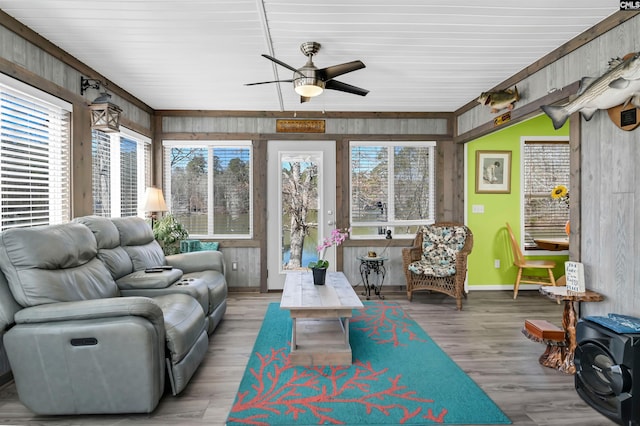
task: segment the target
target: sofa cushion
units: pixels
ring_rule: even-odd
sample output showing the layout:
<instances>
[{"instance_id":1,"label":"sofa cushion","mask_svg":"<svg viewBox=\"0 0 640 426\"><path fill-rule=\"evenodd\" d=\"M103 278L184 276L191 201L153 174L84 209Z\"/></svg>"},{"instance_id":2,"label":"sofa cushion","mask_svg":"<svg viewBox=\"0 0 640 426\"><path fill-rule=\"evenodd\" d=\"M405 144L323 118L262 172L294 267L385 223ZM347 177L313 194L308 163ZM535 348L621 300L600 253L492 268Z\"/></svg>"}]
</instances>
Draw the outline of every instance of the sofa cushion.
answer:
<instances>
[{"instance_id":1,"label":"sofa cushion","mask_svg":"<svg viewBox=\"0 0 640 426\"><path fill-rule=\"evenodd\" d=\"M123 218L115 218L111 219L118 230L120 235L120 244L130 257L133 264L134 271L138 271L152 267L166 264L165 256L160 245L155 241L151 227L142 218L136 217L127 217Z\"/></svg>"},{"instance_id":2,"label":"sofa cushion","mask_svg":"<svg viewBox=\"0 0 640 426\"><path fill-rule=\"evenodd\" d=\"M111 219L98 216L84 216L72 221L86 225L93 233L96 240L98 251L98 257L105 265L110 272L113 278L117 280L133 272L133 264L130 257L123 247L120 246L120 232Z\"/></svg>"},{"instance_id":3,"label":"sofa cushion","mask_svg":"<svg viewBox=\"0 0 640 426\"><path fill-rule=\"evenodd\" d=\"M97 257L96 241L91 231L84 225L73 223L68 224L9 229L0 234L0 267L5 275L14 298L22 306L33 306L47 303L85 300L120 296L118 288L106 267Z\"/></svg>"},{"instance_id":4,"label":"sofa cushion","mask_svg":"<svg viewBox=\"0 0 640 426\"><path fill-rule=\"evenodd\" d=\"M427 275L437 277L446 277L455 275L456 269L455 262L447 262L441 265L432 263L431 261L423 260L419 260L409 264L408 269L412 272L416 274Z\"/></svg>"}]
</instances>

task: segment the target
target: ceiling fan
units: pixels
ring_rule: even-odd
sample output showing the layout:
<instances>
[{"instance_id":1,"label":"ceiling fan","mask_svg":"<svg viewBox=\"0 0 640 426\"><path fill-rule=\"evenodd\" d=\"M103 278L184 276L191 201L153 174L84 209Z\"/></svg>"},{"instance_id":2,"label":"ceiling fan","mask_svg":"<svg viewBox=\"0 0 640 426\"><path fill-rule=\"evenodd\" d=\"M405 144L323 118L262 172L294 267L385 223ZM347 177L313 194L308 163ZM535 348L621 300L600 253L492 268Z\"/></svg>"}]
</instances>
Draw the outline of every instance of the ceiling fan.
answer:
<instances>
[{"instance_id":1,"label":"ceiling fan","mask_svg":"<svg viewBox=\"0 0 640 426\"><path fill-rule=\"evenodd\" d=\"M301 97L301 103L309 101L311 97L317 96L322 93L324 89L329 89L365 96L370 91L348 84L333 79L339 76L365 67L364 63L359 60L319 69L313 64L312 58L319 50L321 46L318 42L305 42L300 47L303 54L308 57L307 63L302 67L297 69L271 56L264 54L262 56L294 72L292 79L259 82L246 84L246 86L272 83L285 82L293 82L294 89Z\"/></svg>"}]
</instances>

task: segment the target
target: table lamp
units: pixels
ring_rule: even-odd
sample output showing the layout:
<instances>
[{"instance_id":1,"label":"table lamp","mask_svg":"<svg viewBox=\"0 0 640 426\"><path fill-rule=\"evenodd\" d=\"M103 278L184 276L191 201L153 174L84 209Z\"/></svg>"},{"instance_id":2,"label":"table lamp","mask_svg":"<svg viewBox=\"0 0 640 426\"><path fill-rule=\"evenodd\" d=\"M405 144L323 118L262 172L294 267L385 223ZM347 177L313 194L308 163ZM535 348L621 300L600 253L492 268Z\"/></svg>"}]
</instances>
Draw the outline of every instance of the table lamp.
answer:
<instances>
[{"instance_id":1,"label":"table lamp","mask_svg":"<svg viewBox=\"0 0 640 426\"><path fill-rule=\"evenodd\" d=\"M150 213L151 223L152 230L154 225L154 221L156 218L156 212L164 212L168 211L161 189L154 187L147 187L144 196L145 200L144 207L144 211Z\"/></svg>"}]
</instances>

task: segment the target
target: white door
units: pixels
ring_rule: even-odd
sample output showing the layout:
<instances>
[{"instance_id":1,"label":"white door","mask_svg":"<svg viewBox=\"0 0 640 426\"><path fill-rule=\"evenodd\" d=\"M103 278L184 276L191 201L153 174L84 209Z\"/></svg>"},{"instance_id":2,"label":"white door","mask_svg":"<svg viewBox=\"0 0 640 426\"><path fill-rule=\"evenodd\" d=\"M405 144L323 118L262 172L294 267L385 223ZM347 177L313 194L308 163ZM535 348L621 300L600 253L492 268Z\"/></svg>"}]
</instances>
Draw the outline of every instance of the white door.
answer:
<instances>
[{"instance_id":1,"label":"white door","mask_svg":"<svg viewBox=\"0 0 640 426\"><path fill-rule=\"evenodd\" d=\"M267 242L267 264L268 272L267 285L269 290L283 289L286 270L306 269L309 262L318 259L317 247L319 242L330 235L335 226L336 162L335 141L268 141ZM335 271L335 247L326 250L324 258L330 262L329 269Z\"/></svg>"}]
</instances>

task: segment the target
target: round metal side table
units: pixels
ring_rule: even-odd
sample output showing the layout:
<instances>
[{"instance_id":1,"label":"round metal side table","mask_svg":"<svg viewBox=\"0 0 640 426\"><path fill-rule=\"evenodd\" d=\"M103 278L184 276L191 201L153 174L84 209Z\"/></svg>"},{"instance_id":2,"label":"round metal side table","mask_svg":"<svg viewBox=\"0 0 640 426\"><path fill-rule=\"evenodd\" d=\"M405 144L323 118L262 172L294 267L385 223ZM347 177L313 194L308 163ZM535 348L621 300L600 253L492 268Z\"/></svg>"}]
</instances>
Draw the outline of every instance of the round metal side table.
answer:
<instances>
[{"instance_id":1,"label":"round metal side table","mask_svg":"<svg viewBox=\"0 0 640 426\"><path fill-rule=\"evenodd\" d=\"M366 295L366 299L369 300L371 295L371 291L381 299L385 299L383 295L381 295L381 290L384 280L386 274L386 270L384 266L384 261L388 260L388 257L382 256L371 257L367 256L358 256L357 258L361 261L360 268L360 272L365 289L362 295Z\"/></svg>"}]
</instances>

